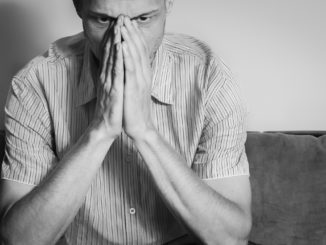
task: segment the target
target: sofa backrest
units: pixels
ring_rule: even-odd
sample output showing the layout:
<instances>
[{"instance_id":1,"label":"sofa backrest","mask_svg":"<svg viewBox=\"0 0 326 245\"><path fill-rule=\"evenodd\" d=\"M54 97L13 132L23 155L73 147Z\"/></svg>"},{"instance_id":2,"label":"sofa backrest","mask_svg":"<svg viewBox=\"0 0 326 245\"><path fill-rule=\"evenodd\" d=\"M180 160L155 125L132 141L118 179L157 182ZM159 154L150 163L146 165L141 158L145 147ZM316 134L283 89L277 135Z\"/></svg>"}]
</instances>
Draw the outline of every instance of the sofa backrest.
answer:
<instances>
[{"instance_id":1,"label":"sofa backrest","mask_svg":"<svg viewBox=\"0 0 326 245\"><path fill-rule=\"evenodd\" d=\"M296 245L305 245L310 244L319 245L326 244L326 136L316 137L305 135L289 135L278 133L250 133L246 145L246 149L250 165L252 191L253 195L252 205L253 219L253 225L250 240L256 243L267 245L277 244Z\"/></svg>"},{"instance_id":2,"label":"sofa backrest","mask_svg":"<svg viewBox=\"0 0 326 245\"><path fill-rule=\"evenodd\" d=\"M5 144L4 131L0 130L0 166L1 166L3 157L4 155ZM1 168L0 169L0 174L1 172Z\"/></svg>"}]
</instances>

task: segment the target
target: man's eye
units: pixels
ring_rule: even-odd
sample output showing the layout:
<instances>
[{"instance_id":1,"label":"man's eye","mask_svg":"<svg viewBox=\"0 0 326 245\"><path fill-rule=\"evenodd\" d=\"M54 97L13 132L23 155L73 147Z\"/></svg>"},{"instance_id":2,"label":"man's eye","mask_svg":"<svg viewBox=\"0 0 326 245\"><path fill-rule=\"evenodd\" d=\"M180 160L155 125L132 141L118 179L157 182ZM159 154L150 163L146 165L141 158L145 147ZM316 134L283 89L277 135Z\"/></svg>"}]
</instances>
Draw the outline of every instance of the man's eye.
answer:
<instances>
[{"instance_id":1,"label":"man's eye","mask_svg":"<svg viewBox=\"0 0 326 245\"><path fill-rule=\"evenodd\" d=\"M142 23L146 23L150 21L151 19L151 17L144 16L140 16L142 17L138 17L137 20L136 18L137 22Z\"/></svg>"},{"instance_id":2,"label":"man's eye","mask_svg":"<svg viewBox=\"0 0 326 245\"><path fill-rule=\"evenodd\" d=\"M103 24L107 24L109 22L109 18L105 17L100 17L96 18L97 22Z\"/></svg>"}]
</instances>

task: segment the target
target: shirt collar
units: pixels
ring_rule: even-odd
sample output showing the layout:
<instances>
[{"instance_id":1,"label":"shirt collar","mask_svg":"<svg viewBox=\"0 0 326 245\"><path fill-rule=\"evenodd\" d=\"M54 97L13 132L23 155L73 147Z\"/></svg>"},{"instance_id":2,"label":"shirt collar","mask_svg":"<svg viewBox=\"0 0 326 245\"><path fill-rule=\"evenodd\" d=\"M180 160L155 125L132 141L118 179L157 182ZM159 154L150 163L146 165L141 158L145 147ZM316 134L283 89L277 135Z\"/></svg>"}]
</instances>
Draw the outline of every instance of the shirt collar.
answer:
<instances>
[{"instance_id":1,"label":"shirt collar","mask_svg":"<svg viewBox=\"0 0 326 245\"><path fill-rule=\"evenodd\" d=\"M155 55L153 62L153 73L151 95L153 97L160 102L166 104L173 104L175 95L171 77L172 73L172 66L170 57L164 48L164 44L162 43L159 48ZM86 104L96 98L96 85L94 77L94 69L92 59L94 59L87 41L85 41L85 47L82 64L80 79L77 83L76 90L75 105L80 106Z\"/></svg>"},{"instance_id":2,"label":"shirt collar","mask_svg":"<svg viewBox=\"0 0 326 245\"><path fill-rule=\"evenodd\" d=\"M163 42L156 53L153 63L153 73L152 90L151 95L156 99L162 103L167 104L173 104L175 95L175 90L172 83L173 79L172 78L172 63L171 58L168 53L165 49L164 44L164 39Z\"/></svg>"}]
</instances>

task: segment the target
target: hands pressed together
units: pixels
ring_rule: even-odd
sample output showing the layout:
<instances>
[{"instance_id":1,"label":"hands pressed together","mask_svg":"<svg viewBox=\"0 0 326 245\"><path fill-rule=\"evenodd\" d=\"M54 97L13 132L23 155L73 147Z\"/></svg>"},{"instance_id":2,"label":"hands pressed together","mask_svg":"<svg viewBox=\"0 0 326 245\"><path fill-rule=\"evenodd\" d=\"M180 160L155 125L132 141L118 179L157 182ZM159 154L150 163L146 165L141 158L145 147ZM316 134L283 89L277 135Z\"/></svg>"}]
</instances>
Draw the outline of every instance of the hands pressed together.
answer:
<instances>
[{"instance_id":1,"label":"hands pressed together","mask_svg":"<svg viewBox=\"0 0 326 245\"><path fill-rule=\"evenodd\" d=\"M126 17L120 15L114 26L107 31L103 41L103 55L99 72L99 80L97 88L97 101L95 113L95 119L99 123L101 131L106 136L110 138L114 138L118 137L123 129L129 137L135 140L139 140L154 128L151 118L150 111L150 106L151 72L148 52L144 38L136 22Z\"/></svg>"}]
</instances>

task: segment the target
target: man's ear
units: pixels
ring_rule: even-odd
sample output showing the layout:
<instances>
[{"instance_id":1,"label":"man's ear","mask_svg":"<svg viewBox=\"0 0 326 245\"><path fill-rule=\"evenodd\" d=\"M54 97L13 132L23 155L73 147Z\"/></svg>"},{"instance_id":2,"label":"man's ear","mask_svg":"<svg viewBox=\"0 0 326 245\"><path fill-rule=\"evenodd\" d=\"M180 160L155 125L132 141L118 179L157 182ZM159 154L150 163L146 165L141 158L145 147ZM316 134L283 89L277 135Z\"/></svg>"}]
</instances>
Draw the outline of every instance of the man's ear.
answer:
<instances>
[{"instance_id":1,"label":"man's ear","mask_svg":"<svg viewBox=\"0 0 326 245\"><path fill-rule=\"evenodd\" d=\"M165 4L168 15L172 10L172 6L173 7L174 0L165 0Z\"/></svg>"}]
</instances>

